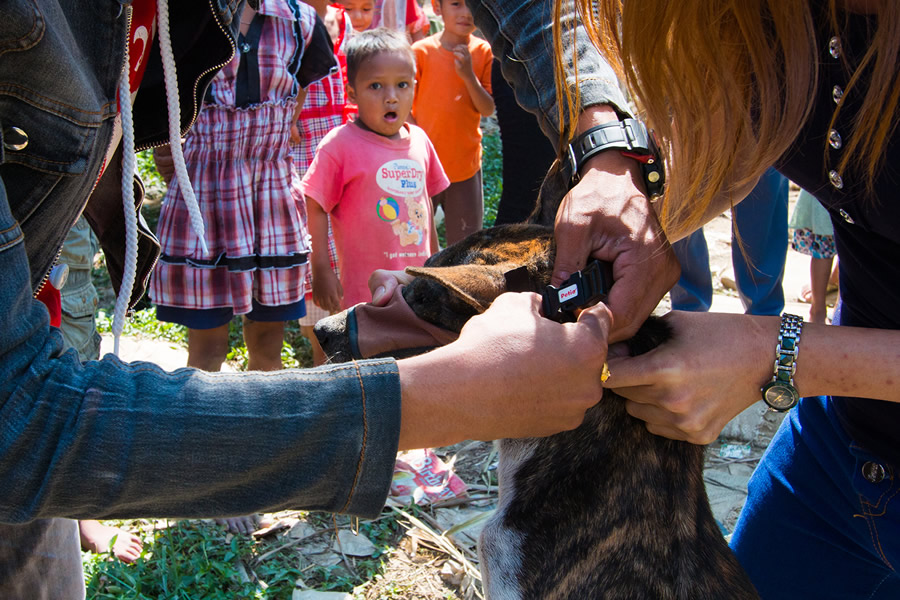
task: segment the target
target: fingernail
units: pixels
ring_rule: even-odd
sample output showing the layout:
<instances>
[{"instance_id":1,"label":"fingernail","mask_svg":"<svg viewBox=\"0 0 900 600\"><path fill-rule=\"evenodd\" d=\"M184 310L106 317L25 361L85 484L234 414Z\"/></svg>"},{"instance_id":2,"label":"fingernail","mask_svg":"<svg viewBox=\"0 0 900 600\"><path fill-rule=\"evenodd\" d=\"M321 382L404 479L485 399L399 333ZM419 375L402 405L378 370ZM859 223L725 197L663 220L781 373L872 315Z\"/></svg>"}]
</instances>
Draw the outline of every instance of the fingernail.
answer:
<instances>
[{"instance_id":1,"label":"fingernail","mask_svg":"<svg viewBox=\"0 0 900 600\"><path fill-rule=\"evenodd\" d=\"M571 274L566 271L557 271L553 276L553 281L557 282L556 285L565 281L569 278Z\"/></svg>"},{"instance_id":2,"label":"fingernail","mask_svg":"<svg viewBox=\"0 0 900 600\"><path fill-rule=\"evenodd\" d=\"M386 288L383 286L379 286L376 290L373 295L372 302L377 305L384 296L386 292Z\"/></svg>"}]
</instances>

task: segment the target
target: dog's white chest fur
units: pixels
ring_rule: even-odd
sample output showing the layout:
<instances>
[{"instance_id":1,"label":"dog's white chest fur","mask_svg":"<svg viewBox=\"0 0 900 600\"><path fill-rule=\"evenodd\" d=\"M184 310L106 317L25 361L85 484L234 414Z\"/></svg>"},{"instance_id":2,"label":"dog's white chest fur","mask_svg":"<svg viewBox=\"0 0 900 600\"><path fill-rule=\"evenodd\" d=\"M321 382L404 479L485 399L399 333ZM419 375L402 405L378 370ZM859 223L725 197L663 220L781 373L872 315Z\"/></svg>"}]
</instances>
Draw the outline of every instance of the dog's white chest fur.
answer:
<instances>
[{"instance_id":1,"label":"dog's white chest fur","mask_svg":"<svg viewBox=\"0 0 900 600\"><path fill-rule=\"evenodd\" d=\"M522 568L522 557L524 537L521 533L504 527L505 513L516 501L515 473L532 455L537 445L537 440L531 439L520 440L504 440L500 441L499 480L500 491L498 505L494 514L487 522L480 537L479 550L484 591L488 600L522 600L523 596L519 583L518 575Z\"/></svg>"}]
</instances>

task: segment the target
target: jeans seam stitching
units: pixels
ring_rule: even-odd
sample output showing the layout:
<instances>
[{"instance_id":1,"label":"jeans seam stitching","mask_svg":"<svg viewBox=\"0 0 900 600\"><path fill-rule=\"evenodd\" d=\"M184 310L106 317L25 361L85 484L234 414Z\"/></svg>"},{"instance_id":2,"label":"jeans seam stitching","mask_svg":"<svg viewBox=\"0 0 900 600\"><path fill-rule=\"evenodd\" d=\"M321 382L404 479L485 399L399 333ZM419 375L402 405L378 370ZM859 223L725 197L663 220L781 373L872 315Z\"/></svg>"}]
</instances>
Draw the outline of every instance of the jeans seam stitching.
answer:
<instances>
[{"instance_id":1,"label":"jeans seam stitching","mask_svg":"<svg viewBox=\"0 0 900 600\"><path fill-rule=\"evenodd\" d=\"M367 447L368 429L366 399L366 395L365 388L361 372L357 361L352 361L352 364L356 371L356 375L360 386L362 414L362 421L363 427L361 448L356 470L346 502L339 512L344 513L349 508L361 475Z\"/></svg>"}]
</instances>

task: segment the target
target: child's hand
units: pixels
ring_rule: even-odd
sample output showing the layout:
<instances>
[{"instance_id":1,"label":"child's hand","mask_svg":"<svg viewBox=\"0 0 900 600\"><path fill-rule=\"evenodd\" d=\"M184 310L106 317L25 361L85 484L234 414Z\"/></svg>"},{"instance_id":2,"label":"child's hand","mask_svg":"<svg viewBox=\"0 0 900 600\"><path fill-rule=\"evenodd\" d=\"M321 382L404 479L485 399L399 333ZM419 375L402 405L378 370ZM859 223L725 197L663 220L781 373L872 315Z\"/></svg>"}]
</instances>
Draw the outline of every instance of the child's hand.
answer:
<instances>
[{"instance_id":1,"label":"child's hand","mask_svg":"<svg viewBox=\"0 0 900 600\"><path fill-rule=\"evenodd\" d=\"M315 305L333 314L334 313L340 312L343 295L343 290L339 280L333 271L330 269L323 269L322 272L314 271L312 288L313 296L313 301Z\"/></svg>"},{"instance_id":2,"label":"child's hand","mask_svg":"<svg viewBox=\"0 0 900 600\"><path fill-rule=\"evenodd\" d=\"M459 44L452 49L454 56L454 64L456 72L460 77L464 79L475 76L472 64L472 59L467 45L463 44Z\"/></svg>"},{"instance_id":3,"label":"child's hand","mask_svg":"<svg viewBox=\"0 0 900 600\"><path fill-rule=\"evenodd\" d=\"M153 149L153 157L157 170L168 186L175 175L175 171L174 160L172 156L171 147L167 144Z\"/></svg>"}]
</instances>

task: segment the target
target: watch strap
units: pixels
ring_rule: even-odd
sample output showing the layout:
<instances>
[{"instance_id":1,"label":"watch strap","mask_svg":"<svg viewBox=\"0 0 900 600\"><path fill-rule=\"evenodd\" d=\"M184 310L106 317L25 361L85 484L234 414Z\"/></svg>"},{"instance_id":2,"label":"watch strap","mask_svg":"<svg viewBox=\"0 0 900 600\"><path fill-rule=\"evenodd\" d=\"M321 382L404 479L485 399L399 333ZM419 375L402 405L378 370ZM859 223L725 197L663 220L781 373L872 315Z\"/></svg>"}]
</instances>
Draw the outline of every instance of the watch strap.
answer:
<instances>
[{"instance_id":1,"label":"watch strap","mask_svg":"<svg viewBox=\"0 0 900 600\"><path fill-rule=\"evenodd\" d=\"M620 121L612 121L590 128L572 142L568 147L568 157L572 172L572 182L576 183L580 177L580 170L587 161L598 153L609 150L619 150L626 156L636 159L640 164L648 195L652 197L661 195L665 181L664 170L659 150L651 133L641 121L633 118L627 118Z\"/></svg>"},{"instance_id":2,"label":"watch strap","mask_svg":"<svg viewBox=\"0 0 900 600\"><path fill-rule=\"evenodd\" d=\"M784 313L782 317L775 357L773 381L780 381L794 386L793 377L797 368L797 359L799 352L800 335L802 330L803 320L800 316Z\"/></svg>"}]
</instances>

